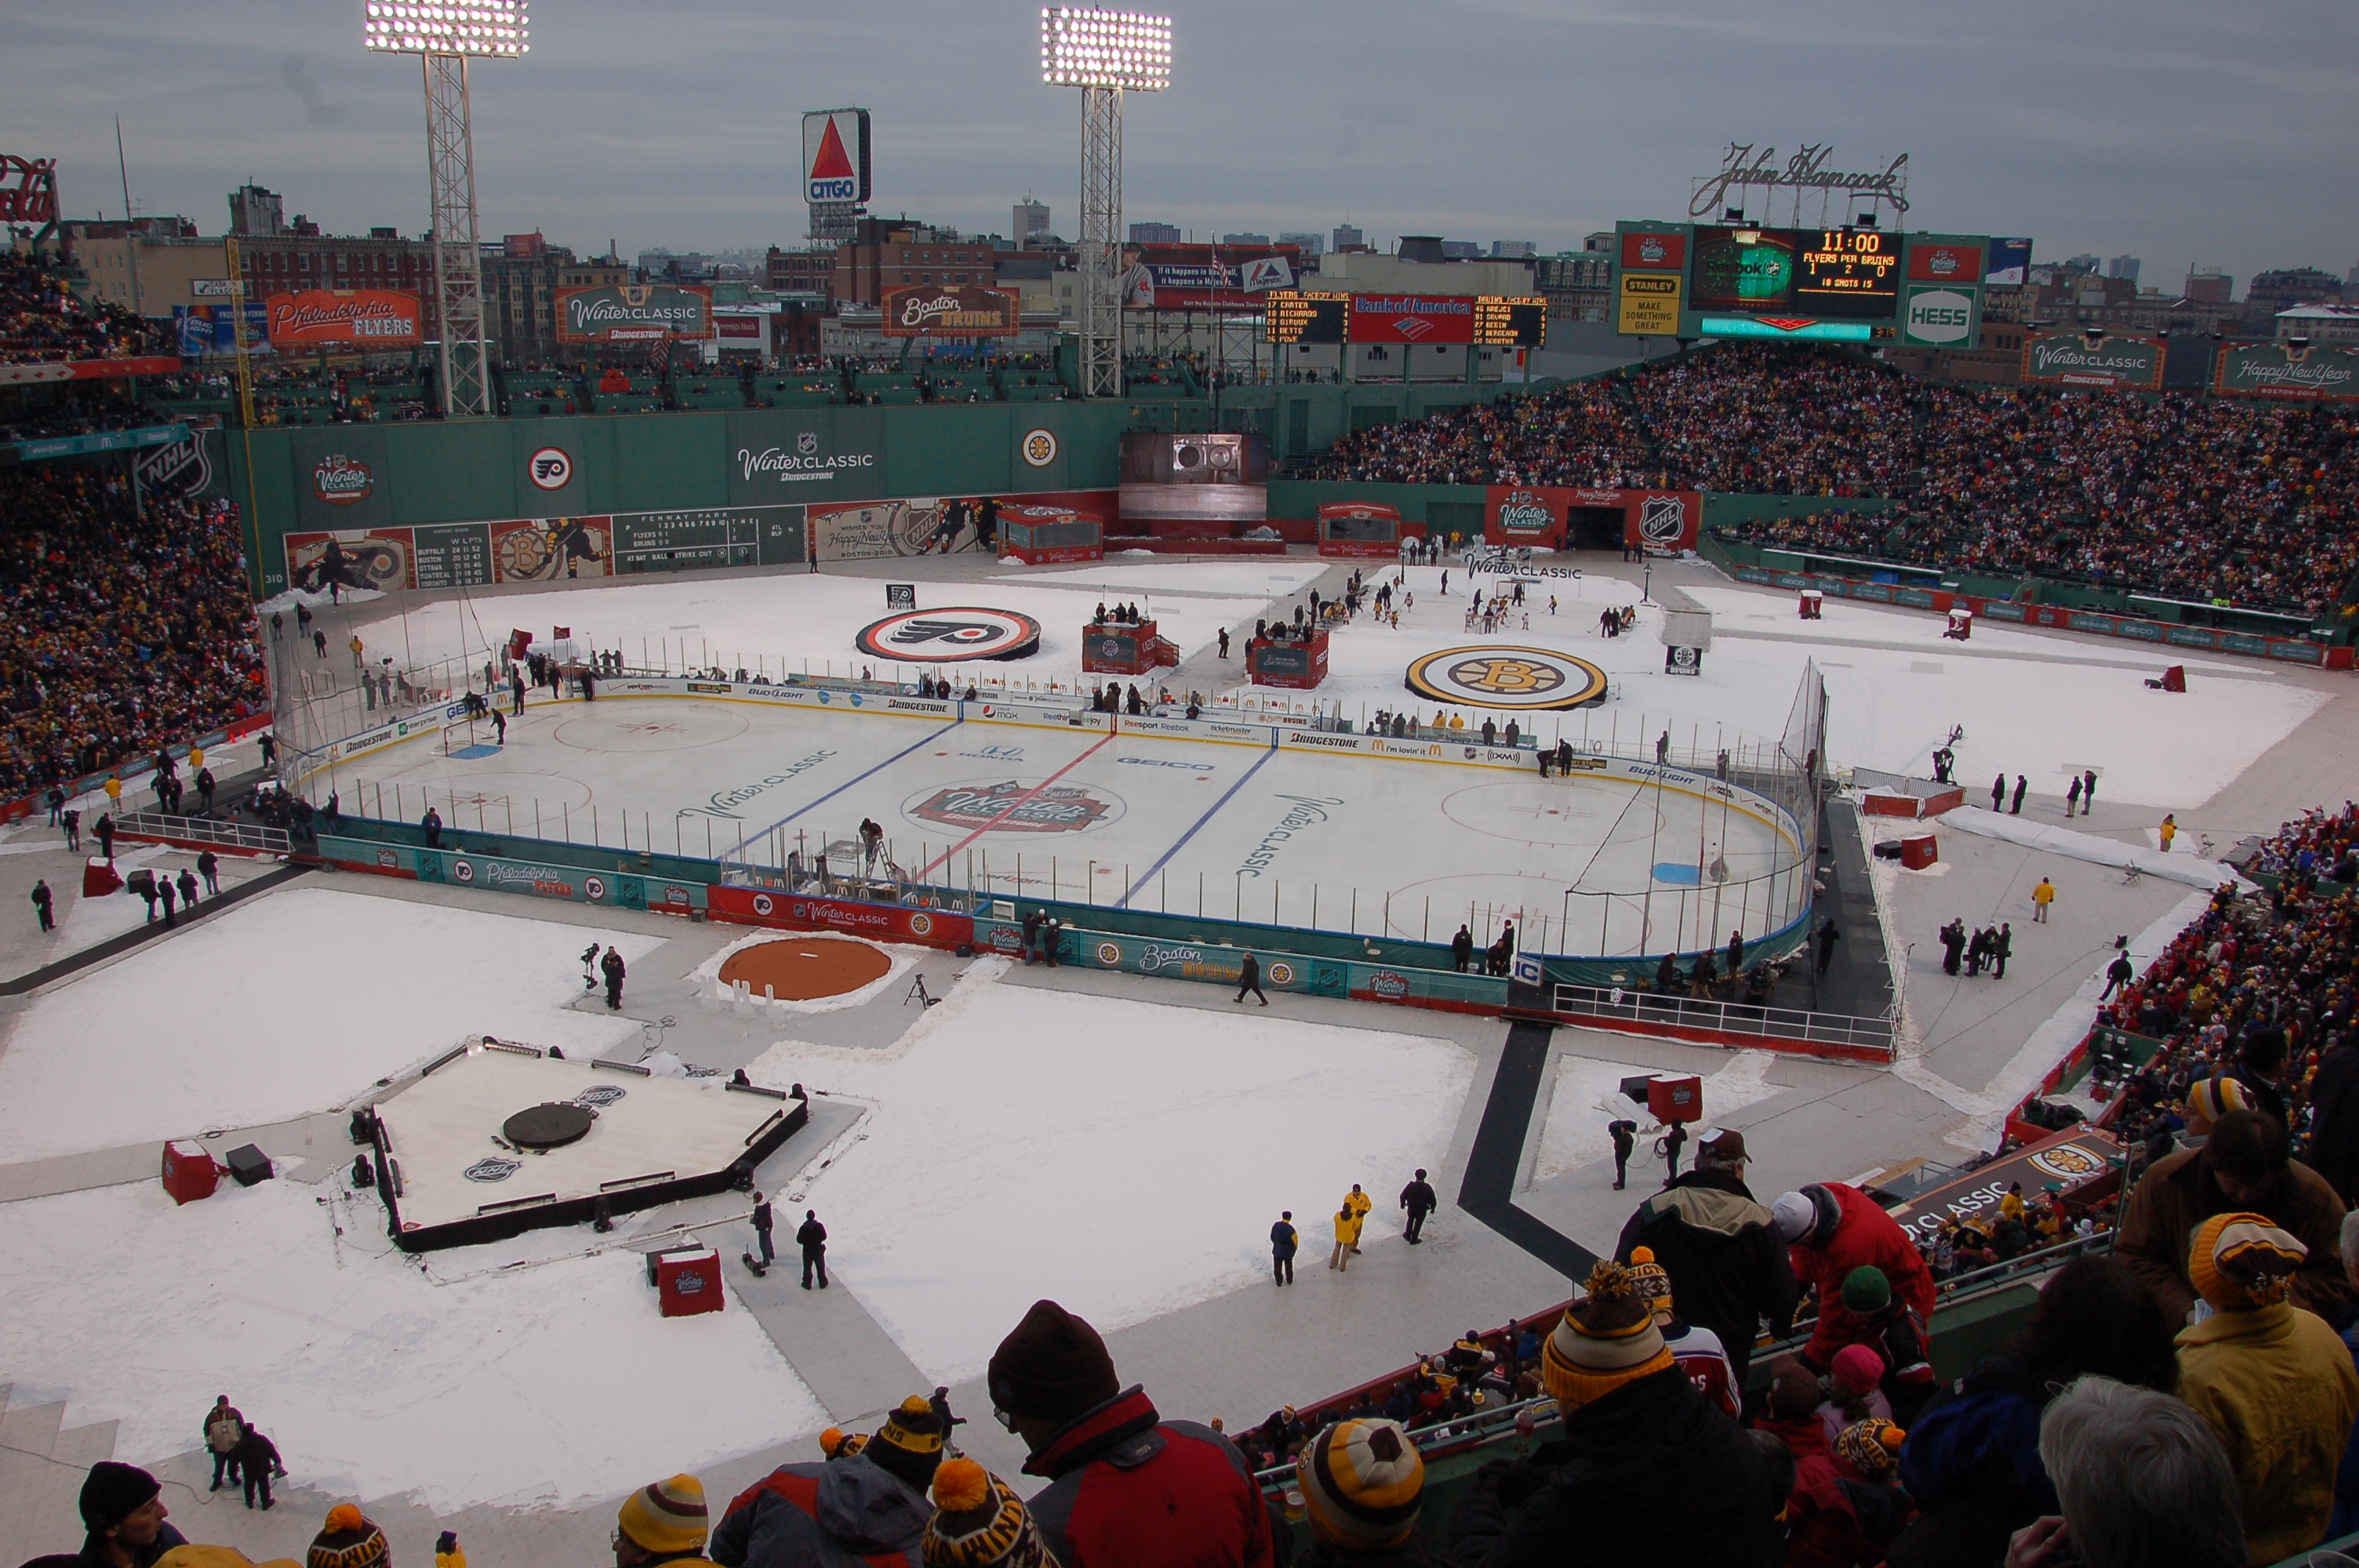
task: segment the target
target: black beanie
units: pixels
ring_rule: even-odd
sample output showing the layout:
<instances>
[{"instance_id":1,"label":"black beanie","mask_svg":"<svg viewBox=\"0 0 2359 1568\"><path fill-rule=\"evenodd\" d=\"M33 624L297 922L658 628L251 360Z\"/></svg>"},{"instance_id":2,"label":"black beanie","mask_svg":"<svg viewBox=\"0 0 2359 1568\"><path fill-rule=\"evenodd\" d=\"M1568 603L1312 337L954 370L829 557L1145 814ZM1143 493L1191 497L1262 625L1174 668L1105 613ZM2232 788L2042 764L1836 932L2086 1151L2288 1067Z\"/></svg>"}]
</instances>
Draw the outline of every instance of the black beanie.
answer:
<instances>
[{"instance_id":1,"label":"black beanie","mask_svg":"<svg viewBox=\"0 0 2359 1568\"><path fill-rule=\"evenodd\" d=\"M1063 1422L1114 1397L1120 1391L1113 1363L1101 1337L1090 1325L1047 1299L1036 1302L1017 1326L1003 1340L989 1362L987 1386L995 1407L1012 1414Z\"/></svg>"},{"instance_id":2,"label":"black beanie","mask_svg":"<svg viewBox=\"0 0 2359 1568\"><path fill-rule=\"evenodd\" d=\"M121 1525L129 1516L159 1494L161 1486L151 1474L142 1468L113 1461L102 1461L92 1466L79 1497L79 1507L84 1527L94 1535Z\"/></svg>"}]
</instances>

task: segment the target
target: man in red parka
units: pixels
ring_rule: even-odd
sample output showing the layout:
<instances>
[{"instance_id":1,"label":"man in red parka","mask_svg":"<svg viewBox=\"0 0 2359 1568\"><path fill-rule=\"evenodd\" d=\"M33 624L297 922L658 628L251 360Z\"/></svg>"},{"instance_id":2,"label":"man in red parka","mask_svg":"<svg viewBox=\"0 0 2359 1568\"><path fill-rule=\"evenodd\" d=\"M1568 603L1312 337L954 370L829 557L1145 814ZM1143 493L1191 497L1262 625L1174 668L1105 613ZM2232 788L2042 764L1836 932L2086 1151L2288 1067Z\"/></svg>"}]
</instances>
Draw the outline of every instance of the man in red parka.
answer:
<instances>
[{"instance_id":1,"label":"man in red parka","mask_svg":"<svg viewBox=\"0 0 2359 1568\"><path fill-rule=\"evenodd\" d=\"M1771 1206L1777 1226L1787 1243L1794 1274L1804 1287L1817 1287L1818 1322L1802 1357L1817 1372L1825 1373L1837 1353L1862 1336L1863 1325L1843 1303L1843 1286L1854 1270L1868 1265L1882 1270L1893 1295L1930 1324L1934 1311L1935 1284L1921 1254L1896 1221L1861 1191L1844 1183L1825 1183L1781 1195Z\"/></svg>"}]
</instances>

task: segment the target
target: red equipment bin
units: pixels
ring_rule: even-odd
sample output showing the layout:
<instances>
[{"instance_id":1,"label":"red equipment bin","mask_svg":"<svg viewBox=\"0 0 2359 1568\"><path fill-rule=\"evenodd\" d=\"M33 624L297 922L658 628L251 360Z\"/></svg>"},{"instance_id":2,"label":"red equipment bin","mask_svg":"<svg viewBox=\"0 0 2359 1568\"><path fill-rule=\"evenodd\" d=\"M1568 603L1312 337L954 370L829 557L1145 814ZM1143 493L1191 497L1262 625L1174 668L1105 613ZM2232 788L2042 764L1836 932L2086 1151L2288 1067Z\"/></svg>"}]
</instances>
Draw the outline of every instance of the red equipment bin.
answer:
<instances>
[{"instance_id":1,"label":"red equipment bin","mask_svg":"<svg viewBox=\"0 0 2359 1568\"><path fill-rule=\"evenodd\" d=\"M1901 842L1901 862L1905 869L1923 870L1935 864L1938 859L1936 836L1930 834L1905 837Z\"/></svg>"},{"instance_id":2,"label":"red equipment bin","mask_svg":"<svg viewBox=\"0 0 2359 1568\"><path fill-rule=\"evenodd\" d=\"M86 859L82 888L82 897L97 897L109 895L123 888L124 881L111 862L102 856Z\"/></svg>"},{"instance_id":3,"label":"red equipment bin","mask_svg":"<svg viewBox=\"0 0 2359 1568\"><path fill-rule=\"evenodd\" d=\"M651 1254L649 1261L658 1293L661 1315L669 1317L723 1311L725 1305L721 1260L717 1250L707 1248L677 1249Z\"/></svg>"},{"instance_id":4,"label":"red equipment bin","mask_svg":"<svg viewBox=\"0 0 2359 1568\"><path fill-rule=\"evenodd\" d=\"M193 1140L179 1140L166 1143L162 1153L161 1182L167 1193L181 1205L212 1195L218 1184L220 1170L205 1149Z\"/></svg>"},{"instance_id":5,"label":"red equipment bin","mask_svg":"<svg viewBox=\"0 0 2359 1568\"><path fill-rule=\"evenodd\" d=\"M1647 1087L1647 1108L1649 1115L1663 1125L1699 1120L1704 1117L1700 1076L1658 1076L1649 1082Z\"/></svg>"}]
</instances>

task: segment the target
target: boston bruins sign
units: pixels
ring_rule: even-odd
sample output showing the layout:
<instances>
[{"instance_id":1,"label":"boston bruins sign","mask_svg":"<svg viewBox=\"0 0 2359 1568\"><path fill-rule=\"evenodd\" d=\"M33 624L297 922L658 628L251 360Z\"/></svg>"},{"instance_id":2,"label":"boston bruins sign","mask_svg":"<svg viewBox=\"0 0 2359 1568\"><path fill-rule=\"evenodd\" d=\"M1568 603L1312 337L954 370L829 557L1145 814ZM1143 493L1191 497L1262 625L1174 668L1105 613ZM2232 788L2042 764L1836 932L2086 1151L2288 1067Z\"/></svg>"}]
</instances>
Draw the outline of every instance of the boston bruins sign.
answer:
<instances>
[{"instance_id":1,"label":"boston bruins sign","mask_svg":"<svg viewBox=\"0 0 2359 1568\"><path fill-rule=\"evenodd\" d=\"M1571 709L1604 697L1608 677L1596 666L1569 655L1538 648L1485 644L1440 650L1419 658L1408 667L1405 684L1414 694L1440 703L1498 709Z\"/></svg>"}]
</instances>

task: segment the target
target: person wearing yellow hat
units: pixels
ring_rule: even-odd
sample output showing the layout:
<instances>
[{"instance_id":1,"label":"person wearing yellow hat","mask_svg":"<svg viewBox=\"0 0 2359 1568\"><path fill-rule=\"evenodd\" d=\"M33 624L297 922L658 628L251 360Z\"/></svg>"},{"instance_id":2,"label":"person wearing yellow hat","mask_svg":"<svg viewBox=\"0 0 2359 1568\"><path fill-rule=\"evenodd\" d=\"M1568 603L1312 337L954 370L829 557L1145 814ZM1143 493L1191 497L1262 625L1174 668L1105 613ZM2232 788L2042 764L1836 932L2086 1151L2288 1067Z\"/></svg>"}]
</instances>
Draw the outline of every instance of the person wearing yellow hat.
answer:
<instances>
[{"instance_id":1,"label":"person wearing yellow hat","mask_svg":"<svg viewBox=\"0 0 2359 1568\"><path fill-rule=\"evenodd\" d=\"M1719 1337L1712 1330L1682 1322L1675 1311L1669 1277L1649 1247L1638 1246L1630 1251L1628 1266L1636 1292L1647 1303L1678 1368L1697 1389L1733 1420L1740 1415L1740 1398L1734 1367Z\"/></svg>"},{"instance_id":2,"label":"person wearing yellow hat","mask_svg":"<svg viewBox=\"0 0 2359 1568\"><path fill-rule=\"evenodd\" d=\"M190 1543L173 1548L156 1562L155 1568L301 1568L293 1559L278 1558L257 1563L237 1549L226 1546Z\"/></svg>"},{"instance_id":3,"label":"person wearing yellow hat","mask_svg":"<svg viewBox=\"0 0 2359 1568\"><path fill-rule=\"evenodd\" d=\"M1438 1562L1413 1541L1422 1504L1423 1460L1405 1427L1386 1419L1355 1419L1332 1423L1305 1444L1297 1463L1297 1477L1313 1539L1312 1550L1301 1560L1306 1565L1360 1560L1382 1554L1388 1565Z\"/></svg>"},{"instance_id":4,"label":"person wearing yellow hat","mask_svg":"<svg viewBox=\"0 0 2359 1568\"><path fill-rule=\"evenodd\" d=\"M1567 1541L1579 1541L1583 1562L1755 1563L1768 1560L1773 1541L1773 1510L1761 1452L1745 1432L1706 1400L1680 1372L1627 1268L1603 1260L1542 1349L1542 1383L1563 1409L1562 1437L1551 1447L1550 1463L1484 1466L1472 1479L1451 1513L1449 1556L1454 1562L1557 1560ZM1662 1509L1633 1506L1643 1498L1676 1499Z\"/></svg>"},{"instance_id":5,"label":"person wearing yellow hat","mask_svg":"<svg viewBox=\"0 0 2359 1568\"><path fill-rule=\"evenodd\" d=\"M2349 1350L2323 1318L2290 1304L2289 1287L2310 1250L2301 1240L2260 1213L2238 1212L2212 1216L2196 1227L2189 1249L2188 1273L2210 1314L2177 1335L2180 1396L2218 1434L2235 1476L2249 1563L2271 1563L2315 1544L2324 1536L2333 1508L2336 1469L2359 1411L2359 1376Z\"/></svg>"},{"instance_id":6,"label":"person wearing yellow hat","mask_svg":"<svg viewBox=\"0 0 2359 1568\"><path fill-rule=\"evenodd\" d=\"M929 1568L1058 1568L1036 1523L1023 1501L1006 1482L969 1458L960 1457L944 1461L936 1470L931 1489L936 1509L924 1531L919 1552Z\"/></svg>"},{"instance_id":7,"label":"person wearing yellow hat","mask_svg":"<svg viewBox=\"0 0 2359 1568\"><path fill-rule=\"evenodd\" d=\"M2285 1125L2257 1109L2223 1111L2201 1148L2175 1152L2150 1165L2123 1204L2114 1253L2134 1273L2174 1324L2190 1323L2201 1292L2190 1277L2190 1240L2201 1223L2223 1213L2249 1212L2295 1237L2307 1251L2290 1283L2291 1303L2332 1322L2354 1301L2354 1288L2342 1265L2339 1231L2345 1206L2326 1180L2291 1154Z\"/></svg>"},{"instance_id":8,"label":"person wearing yellow hat","mask_svg":"<svg viewBox=\"0 0 2359 1568\"><path fill-rule=\"evenodd\" d=\"M707 1505L699 1477L683 1473L648 1485L630 1494L621 1506L613 1541L616 1568L641 1568L645 1565L708 1563L701 1552L709 1535Z\"/></svg>"},{"instance_id":9,"label":"person wearing yellow hat","mask_svg":"<svg viewBox=\"0 0 2359 1568\"><path fill-rule=\"evenodd\" d=\"M313 1539L305 1557L306 1568L379 1568L389 1562L389 1549L381 1528L364 1516L357 1506L341 1503L329 1510L321 1532Z\"/></svg>"},{"instance_id":10,"label":"person wearing yellow hat","mask_svg":"<svg viewBox=\"0 0 2359 1568\"><path fill-rule=\"evenodd\" d=\"M923 1397L912 1395L888 1414L883 1427L857 1446L837 1431L832 1446L822 1440L828 1461L782 1465L730 1501L712 1536L710 1555L714 1562L735 1564L832 1562L843 1557L916 1557L931 1509L925 1494L943 1456L949 1425L942 1413Z\"/></svg>"}]
</instances>

